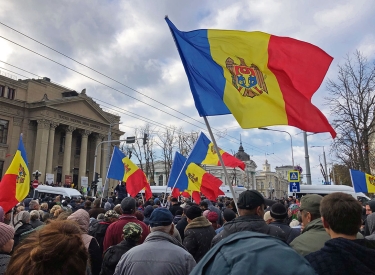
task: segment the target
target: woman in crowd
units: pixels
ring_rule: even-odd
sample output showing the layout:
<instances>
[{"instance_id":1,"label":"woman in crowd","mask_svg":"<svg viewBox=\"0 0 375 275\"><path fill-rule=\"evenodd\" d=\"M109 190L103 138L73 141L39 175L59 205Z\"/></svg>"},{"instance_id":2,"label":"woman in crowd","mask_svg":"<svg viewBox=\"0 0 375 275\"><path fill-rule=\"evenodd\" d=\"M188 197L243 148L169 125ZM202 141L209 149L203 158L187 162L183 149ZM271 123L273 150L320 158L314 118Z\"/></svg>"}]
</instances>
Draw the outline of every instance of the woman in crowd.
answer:
<instances>
[{"instance_id":1,"label":"woman in crowd","mask_svg":"<svg viewBox=\"0 0 375 275\"><path fill-rule=\"evenodd\" d=\"M16 247L19 243L21 240L20 238L22 233L24 233L33 229L32 225L30 223L30 213L26 211L20 211L15 217L13 223L15 231L14 242L14 247Z\"/></svg>"},{"instance_id":2,"label":"woman in crowd","mask_svg":"<svg viewBox=\"0 0 375 275\"><path fill-rule=\"evenodd\" d=\"M69 274L82 275L86 275L87 268L88 254L81 238L81 232L79 227L74 222L64 221L53 221L44 227L39 231L37 231L31 235L15 250L7 267L6 275L32 275L36 274L41 275L64 275Z\"/></svg>"},{"instance_id":3,"label":"woman in crowd","mask_svg":"<svg viewBox=\"0 0 375 275\"><path fill-rule=\"evenodd\" d=\"M12 227L1 222L0 223L0 275L4 275L8 264L11 258L10 253L12 250L14 242L14 239L13 241L15 231L14 231L13 227Z\"/></svg>"}]
</instances>

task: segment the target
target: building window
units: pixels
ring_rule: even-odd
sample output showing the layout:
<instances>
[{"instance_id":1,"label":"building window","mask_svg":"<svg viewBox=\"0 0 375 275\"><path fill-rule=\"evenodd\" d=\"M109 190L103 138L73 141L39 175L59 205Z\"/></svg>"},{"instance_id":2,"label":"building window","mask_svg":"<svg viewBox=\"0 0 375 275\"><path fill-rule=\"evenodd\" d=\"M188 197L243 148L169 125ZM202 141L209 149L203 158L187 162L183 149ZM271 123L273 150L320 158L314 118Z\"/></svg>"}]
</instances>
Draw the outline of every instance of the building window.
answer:
<instances>
[{"instance_id":1,"label":"building window","mask_svg":"<svg viewBox=\"0 0 375 275\"><path fill-rule=\"evenodd\" d=\"M0 143L5 144L7 143L7 139L8 129L9 121L4 120L0 120Z\"/></svg>"},{"instance_id":2,"label":"building window","mask_svg":"<svg viewBox=\"0 0 375 275\"><path fill-rule=\"evenodd\" d=\"M61 133L59 147L59 151L60 153L64 153L65 139L65 133Z\"/></svg>"},{"instance_id":3,"label":"building window","mask_svg":"<svg viewBox=\"0 0 375 275\"><path fill-rule=\"evenodd\" d=\"M11 88L8 87L8 95L7 96L8 98L13 100L15 96L15 89Z\"/></svg>"},{"instance_id":4,"label":"building window","mask_svg":"<svg viewBox=\"0 0 375 275\"><path fill-rule=\"evenodd\" d=\"M56 183L61 183L62 181L62 166L58 166L57 169L56 179Z\"/></svg>"},{"instance_id":5,"label":"building window","mask_svg":"<svg viewBox=\"0 0 375 275\"><path fill-rule=\"evenodd\" d=\"M5 95L5 86L1 86L0 84L0 97L4 97Z\"/></svg>"},{"instance_id":6,"label":"building window","mask_svg":"<svg viewBox=\"0 0 375 275\"><path fill-rule=\"evenodd\" d=\"M159 186L163 186L163 175L159 175L158 180L158 184Z\"/></svg>"},{"instance_id":7,"label":"building window","mask_svg":"<svg viewBox=\"0 0 375 275\"><path fill-rule=\"evenodd\" d=\"M76 141L75 155L78 155L76 156L80 155L80 151L81 147L82 136L77 136Z\"/></svg>"},{"instance_id":8,"label":"building window","mask_svg":"<svg viewBox=\"0 0 375 275\"><path fill-rule=\"evenodd\" d=\"M1 180L3 172L4 161L0 161L0 180Z\"/></svg>"}]
</instances>

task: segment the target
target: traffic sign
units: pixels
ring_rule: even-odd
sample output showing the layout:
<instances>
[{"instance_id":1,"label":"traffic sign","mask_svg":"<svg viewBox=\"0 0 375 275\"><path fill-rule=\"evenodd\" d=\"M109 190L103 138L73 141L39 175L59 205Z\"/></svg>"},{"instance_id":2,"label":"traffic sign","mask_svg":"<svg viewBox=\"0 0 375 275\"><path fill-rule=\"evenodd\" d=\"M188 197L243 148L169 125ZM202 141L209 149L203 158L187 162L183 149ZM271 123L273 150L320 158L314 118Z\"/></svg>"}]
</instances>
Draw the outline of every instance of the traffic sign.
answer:
<instances>
[{"instance_id":1,"label":"traffic sign","mask_svg":"<svg viewBox=\"0 0 375 275\"><path fill-rule=\"evenodd\" d=\"M300 192L300 183L298 182L290 182L290 187L289 185L290 189L289 187L290 192L297 193L295 192Z\"/></svg>"},{"instance_id":2,"label":"traffic sign","mask_svg":"<svg viewBox=\"0 0 375 275\"><path fill-rule=\"evenodd\" d=\"M293 171L288 171L288 181L291 182L300 182L300 176L299 171L295 171L291 170Z\"/></svg>"},{"instance_id":3,"label":"traffic sign","mask_svg":"<svg viewBox=\"0 0 375 275\"><path fill-rule=\"evenodd\" d=\"M35 179L32 183L32 186L34 189L38 187L39 183L38 184L38 180Z\"/></svg>"}]
</instances>

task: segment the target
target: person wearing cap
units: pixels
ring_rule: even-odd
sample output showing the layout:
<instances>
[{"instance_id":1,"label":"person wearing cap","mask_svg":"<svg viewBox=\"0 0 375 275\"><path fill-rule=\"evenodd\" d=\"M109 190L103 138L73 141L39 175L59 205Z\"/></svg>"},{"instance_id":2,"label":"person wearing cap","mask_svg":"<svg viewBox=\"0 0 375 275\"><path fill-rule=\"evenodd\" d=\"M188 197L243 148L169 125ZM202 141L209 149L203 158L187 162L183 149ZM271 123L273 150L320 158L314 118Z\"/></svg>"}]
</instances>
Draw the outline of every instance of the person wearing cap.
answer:
<instances>
[{"instance_id":1,"label":"person wearing cap","mask_svg":"<svg viewBox=\"0 0 375 275\"><path fill-rule=\"evenodd\" d=\"M123 240L118 244L107 249L104 254L103 259L102 267L100 275L113 275L115 271L116 266L120 260L123 255L132 248L139 244L142 232L142 228L137 224L132 222L128 222L123 228L122 236Z\"/></svg>"},{"instance_id":2,"label":"person wearing cap","mask_svg":"<svg viewBox=\"0 0 375 275\"><path fill-rule=\"evenodd\" d=\"M1 222L0 223L0 273L1 275L5 274L6 269L9 262L11 258L10 253L12 250L14 242L14 236L15 232L14 228L8 225Z\"/></svg>"},{"instance_id":3,"label":"person wearing cap","mask_svg":"<svg viewBox=\"0 0 375 275\"><path fill-rule=\"evenodd\" d=\"M224 224L233 220L236 218L236 213L232 210L228 208L227 208L222 212L222 216ZM223 226L214 231L217 234L219 234L224 228Z\"/></svg>"},{"instance_id":4,"label":"person wearing cap","mask_svg":"<svg viewBox=\"0 0 375 275\"><path fill-rule=\"evenodd\" d=\"M104 238L103 247L103 251L107 250L110 246L115 245L121 242L122 240L121 236L123 228L128 222L133 222L141 226L142 230L142 234L141 238L140 243L144 243L143 242L149 233L149 230L147 226L144 222L138 220L135 215L136 207L136 200L131 197L125 197L121 202L121 208L122 214L117 221L109 225Z\"/></svg>"},{"instance_id":5,"label":"person wearing cap","mask_svg":"<svg viewBox=\"0 0 375 275\"><path fill-rule=\"evenodd\" d=\"M177 223L175 227L178 231L181 237L182 241L184 240L184 233L185 229L188 224L187 218L186 215L187 210L192 206L190 205L186 205L183 209L183 213L180 220Z\"/></svg>"},{"instance_id":6,"label":"person wearing cap","mask_svg":"<svg viewBox=\"0 0 375 275\"><path fill-rule=\"evenodd\" d=\"M176 211L179 210L183 211L183 210L179 203L178 202L177 198L173 198L175 197L171 198L171 205L169 209L173 216L176 216Z\"/></svg>"},{"instance_id":7,"label":"person wearing cap","mask_svg":"<svg viewBox=\"0 0 375 275\"><path fill-rule=\"evenodd\" d=\"M103 247L103 243L106 232L110 224L114 223L118 220L119 216L115 211L111 210L108 210L104 215L104 220L99 222L90 224L90 226L89 235L93 236L98 242L102 253L104 252Z\"/></svg>"},{"instance_id":8,"label":"person wearing cap","mask_svg":"<svg viewBox=\"0 0 375 275\"><path fill-rule=\"evenodd\" d=\"M116 195L116 201L115 203L117 204L122 202L122 200L126 198L128 194L127 191L126 187L126 183L124 181L120 181L122 182L120 183L115 187L114 192Z\"/></svg>"},{"instance_id":9,"label":"person wearing cap","mask_svg":"<svg viewBox=\"0 0 375 275\"><path fill-rule=\"evenodd\" d=\"M335 192L324 197L321 202L320 207L321 218L323 226L331 239L325 242L324 247L317 251L309 254L305 257L319 275L338 274L342 275L363 274L375 274L375 241L366 239L358 239L357 235L362 223L362 205L354 198L351 195L339 192Z\"/></svg>"},{"instance_id":10,"label":"person wearing cap","mask_svg":"<svg viewBox=\"0 0 375 275\"><path fill-rule=\"evenodd\" d=\"M156 208L152 213L149 221L150 223L149 227L151 232L147 237L144 243L133 248L123 255L116 268L114 275L137 275L142 274L165 275L188 275L194 267L196 263L192 255L188 252L186 250L182 244L176 240L173 236L174 231L173 216L169 210L165 208Z\"/></svg>"},{"instance_id":11,"label":"person wearing cap","mask_svg":"<svg viewBox=\"0 0 375 275\"><path fill-rule=\"evenodd\" d=\"M193 205L186 212L188 224L185 229L184 236L183 244L190 253L194 258L197 263L207 252L210 249L212 240L216 234L214 229L211 224L206 217L202 216L202 211L199 206ZM217 220L217 216L215 220Z\"/></svg>"},{"instance_id":12,"label":"person wearing cap","mask_svg":"<svg viewBox=\"0 0 375 275\"><path fill-rule=\"evenodd\" d=\"M276 203L271 206L270 211L270 215L272 219L272 220L269 224L280 228L285 232L286 236L286 243L289 244L297 237L300 235L300 231L301 230L289 228L291 227L285 222L287 218L288 214L288 212L284 205L280 203Z\"/></svg>"},{"instance_id":13,"label":"person wearing cap","mask_svg":"<svg viewBox=\"0 0 375 275\"><path fill-rule=\"evenodd\" d=\"M218 208L214 206L210 200L206 199L204 199L203 202L206 202L208 207L208 210L215 212L216 212L217 216L218 214L217 224L221 226L223 225L223 222L221 212Z\"/></svg>"},{"instance_id":14,"label":"person wearing cap","mask_svg":"<svg viewBox=\"0 0 375 275\"><path fill-rule=\"evenodd\" d=\"M320 204L323 198L322 196L315 194L309 194L301 198L300 210L301 214L302 222L304 228L300 236L296 237L289 245L300 254L304 256L316 251L317 251L323 247L325 242L329 240L331 236L329 236L324 228L321 218L320 209Z\"/></svg>"},{"instance_id":15,"label":"person wearing cap","mask_svg":"<svg viewBox=\"0 0 375 275\"><path fill-rule=\"evenodd\" d=\"M255 190L246 190L240 194L237 204L238 208L239 217L238 217L230 222L228 222L223 226L223 230L215 236L212 242L212 247L223 239L232 234L242 231L252 231L270 235L279 238L284 241L286 240L286 236L285 232L281 229L275 226L267 225L263 218L264 216L264 210L266 206L266 202L262 194Z\"/></svg>"}]
</instances>

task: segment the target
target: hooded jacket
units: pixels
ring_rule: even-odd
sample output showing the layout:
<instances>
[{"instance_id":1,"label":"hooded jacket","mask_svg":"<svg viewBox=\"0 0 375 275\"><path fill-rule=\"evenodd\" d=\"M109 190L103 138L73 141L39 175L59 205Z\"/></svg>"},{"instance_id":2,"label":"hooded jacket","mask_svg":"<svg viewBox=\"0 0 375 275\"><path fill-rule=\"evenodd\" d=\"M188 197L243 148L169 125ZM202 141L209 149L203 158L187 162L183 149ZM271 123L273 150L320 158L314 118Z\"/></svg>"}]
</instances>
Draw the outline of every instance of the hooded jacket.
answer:
<instances>
[{"instance_id":1,"label":"hooded jacket","mask_svg":"<svg viewBox=\"0 0 375 275\"><path fill-rule=\"evenodd\" d=\"M214 229L209 221L203 215L192 220L185 228L183 244L187 250L194 258L197 264L201 258L208 252L211 247L211 243L216 234Z\"/></svg>"},{"instance_id":2,"label":"hooded jacket","mask_svg":"<svg viewBox=\"0 0 375 275\"><path fill-rule=\"evenodd\" d=\"M220 233L215 236L212 241L212 246L213 246L220 241L231 234L243 231L250 231L257 232L273 236L278 238L282 240L282 241L286 241L286 235L284 231L278 227L270 225L267 225L263 218L256 215L250 215L246 216L242 216L238 217L231 221L224 224L223 229Z\"/></svg>"},{"instance_id":3,"label":"hooded jacket","mask_svg":"<svg viewBox=\"0 0 375 275\"><path fill-rule=\"evenodd\" d=\"M131 249L122 257L117 266L114 275L137 275L142 274L165 275L188 275L196 264L195 260L175 238L168 234L160 231L155 231L148 235L144 243Z\"/></svg>"},{"instance_id":4,"label":"hooded jacket","mask_svg":"<svg viewBox=\"0 0 375 275\"><path fill-rule=\"evenodd\" d=\"M209 210L217 213L218 215L217 223L221 226L222 224L223 226L223 221L221 211L217 208L214 206L213 205L211 201L207 199L202 200L207 203L208 207Z\"/></svg>"},{"instance_id":5,"label":"hooded jacket","mask_svg":"<svg viewBox=\"0 0 375 275\"><path fill-rule=\"evenodd\" d=\"M323 247L326 241L330 240L330 236L328 234L325 230L322 223L321 218L317 218L309 223L302 232L300 236L296 237L290 244L291 247L303 256L305 256L313 252L317 251Z\"/></svg>"},{"instance_id":6,"label":"hooded jacket","mask_svg":"<svg viewBox=\"0 0 375 275\"><path fill-rule=\"evenodd\" d=\"M368 235L364 238L371 240L375 240L375 212L367 216L366 222L366 226L368 230Z\"/></svg>"},{"instance_id":7,"label":"hooded jacket","mask_svg":"<svg viewBox=\"0 0 375 275\"><path fill-rule=\"evenodd\" d=\"M322 249L310 254L305 257L319 275L334 275L371 274L375 274L375 261L373 260L375 257L375 241L363 239L350 240L342 238L336 238L327 241Z\"/></svg>"}]
</instances>

